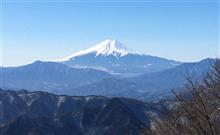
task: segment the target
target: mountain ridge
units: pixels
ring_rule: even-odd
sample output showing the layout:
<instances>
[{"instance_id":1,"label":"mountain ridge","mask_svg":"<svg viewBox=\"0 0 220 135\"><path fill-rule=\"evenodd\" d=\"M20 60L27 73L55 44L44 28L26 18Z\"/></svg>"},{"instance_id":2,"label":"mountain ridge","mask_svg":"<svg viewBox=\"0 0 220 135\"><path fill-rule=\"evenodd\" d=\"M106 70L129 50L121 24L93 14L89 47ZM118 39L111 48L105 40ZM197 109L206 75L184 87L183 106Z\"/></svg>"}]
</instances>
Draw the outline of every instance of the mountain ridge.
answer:
<instances>
[{"instance_id":1,"label":"mountain ridge","mask_svg":"<svg viewBox=\"0 0 220 135\"><path fill-rule=\"evenodd\" d=\"M60 63L52 62L47 62L37 61L35 62L27 65L16 67L2 68L2 74L0 78L4 82L0 84L0 88L15 89L41 90L52 91L56 93L61 93L66 89L71 89L78 86L94 82L105 78L112 77L112 75L111 75L106 72L98 70L92 69L82 69L72 68Z\"/></svg>"},{"instance_id":2,"label":"mountain ridge","mask_svg":"<svg viewBox=\"0 0 220 135\"><path fill-rule=\"evenodd\" d=\"M108 78L104 79L99 82L97 82L87 85L72 89L73 94L86 95L86 94L103 95L113 97L117 96L133 98L145 101L150 101L159 100L165 98L171 98L172 96L171 89L179 90L179 89L184 87L187 81L187 77L191 77L189 75L193 76L195 80L200 81L204 78L207 73L211 71L213 66L215 62L215 59L206 59L199 62L190 63L186 63L176 67L158 72L142 74L142 75L135 77L118 79L114 78Z\"/></svg>"}]
</instances>

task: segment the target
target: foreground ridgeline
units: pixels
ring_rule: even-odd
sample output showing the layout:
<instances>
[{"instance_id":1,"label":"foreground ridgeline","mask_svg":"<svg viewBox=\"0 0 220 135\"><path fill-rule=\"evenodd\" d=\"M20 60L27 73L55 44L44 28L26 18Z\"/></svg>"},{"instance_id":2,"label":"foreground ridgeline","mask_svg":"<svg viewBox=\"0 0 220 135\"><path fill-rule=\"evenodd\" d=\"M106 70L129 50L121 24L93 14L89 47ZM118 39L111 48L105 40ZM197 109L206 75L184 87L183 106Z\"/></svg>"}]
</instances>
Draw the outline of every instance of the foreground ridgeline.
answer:
<instances>
[{"instance_id":1,"label":"foreground ridgeline","mask_svg":"<svg viewBox=\"0 0 220 135\"><path fill-rule=\"evenodd\" d=\"M0 117L0 135L73 135L128 135L126 134L138 135L142 134L145 128L150 126L150 118L154 115L162 116L162 113L165 114L166 110L163 106L158 104L146 104L136 100L124 98L109 98L98 96L77 97L56 95L44 92L28 92L25 90L16 91L0 90L0 110L1 108Z\"/></svg>"}]
</instances>

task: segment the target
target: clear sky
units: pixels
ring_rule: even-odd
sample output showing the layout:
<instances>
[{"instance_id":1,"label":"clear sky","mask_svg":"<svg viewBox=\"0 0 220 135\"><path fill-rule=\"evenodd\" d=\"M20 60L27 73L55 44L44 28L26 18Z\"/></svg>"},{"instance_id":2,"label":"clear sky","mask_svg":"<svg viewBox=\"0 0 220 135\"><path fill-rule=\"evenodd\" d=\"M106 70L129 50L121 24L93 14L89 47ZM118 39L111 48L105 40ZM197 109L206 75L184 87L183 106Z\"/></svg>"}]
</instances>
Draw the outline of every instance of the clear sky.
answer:
<instances>
[{"instance_id":1,"label":"clear sky","mask_svg":"<svg viewBox=\"0 0 220 135\"><path fill-rule=\"evenodd\" d=\"M197 61L209 57L217 57L219 53L219 5L218 0L193 0L187 2L184 0L171 0L149 1L145 0L139 1L132 0L126 1L104 1L100 2L95 0L89 2L83 1L60 1L30 0L26 2L17 0L15 1L4 0L2 4L2 46L3 66L15 66L30 63L36 60L52 60L62 58L82 49L85 49L106 39L117 39L133 50L139 52L181 61Z\"/></svg>"}]
</instances>

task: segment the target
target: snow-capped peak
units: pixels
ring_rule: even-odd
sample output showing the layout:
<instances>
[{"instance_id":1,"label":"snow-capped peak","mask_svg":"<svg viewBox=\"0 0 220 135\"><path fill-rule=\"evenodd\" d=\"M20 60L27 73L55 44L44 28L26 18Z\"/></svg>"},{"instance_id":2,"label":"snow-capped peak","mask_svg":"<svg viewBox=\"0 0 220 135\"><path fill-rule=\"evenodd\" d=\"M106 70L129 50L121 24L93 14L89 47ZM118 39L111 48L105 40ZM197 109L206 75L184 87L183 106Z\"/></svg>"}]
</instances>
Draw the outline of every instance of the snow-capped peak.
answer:
<instances>
[{"instance_id":1,"label":"snow-capped peak","mask_svg":"<svg viewBox=\"0 0 220 135\"><path fill-rule=\"evenodd\" d=\"M62 59L61 61L66 61L75 57L82 56L87 54L94 53L97 55L95 56L107 56L112 55L116 57L121 57L126 55L130 53L131 53L133 52L129 52L127 48L120 42L117 40L111 40L107 39L109 40L105 40L98 44L92 47L85 50L80 51L71 55L67 57Z\"/></svg>"},{"instance_id":2,"label":"snow-capped peak","mask_svg":"<svg viewBox=\"0 0 220 135\"><path fill-rule=\"evenodd\" d=\"M107 56L110 55L119 56L123 56L128 54L128 50L123 44L116 40L106 40L97 45L91 48L90 47L91 51L96 52L96 56L101 55Z\"/></svg>"}]
</instances>

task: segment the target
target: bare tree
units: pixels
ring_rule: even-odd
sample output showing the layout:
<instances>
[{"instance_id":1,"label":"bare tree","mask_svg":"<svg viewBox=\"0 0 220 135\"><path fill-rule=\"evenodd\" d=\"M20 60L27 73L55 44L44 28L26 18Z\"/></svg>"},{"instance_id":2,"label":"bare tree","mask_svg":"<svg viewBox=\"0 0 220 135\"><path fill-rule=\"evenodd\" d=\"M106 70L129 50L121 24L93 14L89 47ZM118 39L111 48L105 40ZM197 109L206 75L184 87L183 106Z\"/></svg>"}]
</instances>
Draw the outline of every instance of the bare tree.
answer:
<instances>
[{"instance_id":1,"label":"bare tree","mask_svg":"<svg viewBox=\"0 0 220 135\"><path fill-rule=\"evenodd\" d=\"M164 119L154 118L151 130L148 131L148 134L165 135L220 135L220 60L216 60L215 66L211 72L206 75L204 81L200 82L195 81L188 77L188 83L184 90L181 91L181 93L176 93L174 90L173 93L175 96L174 102L175 102L177 106L170 110L170 114Z\"/></svg>"}]
</instances>

